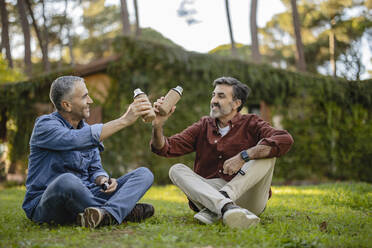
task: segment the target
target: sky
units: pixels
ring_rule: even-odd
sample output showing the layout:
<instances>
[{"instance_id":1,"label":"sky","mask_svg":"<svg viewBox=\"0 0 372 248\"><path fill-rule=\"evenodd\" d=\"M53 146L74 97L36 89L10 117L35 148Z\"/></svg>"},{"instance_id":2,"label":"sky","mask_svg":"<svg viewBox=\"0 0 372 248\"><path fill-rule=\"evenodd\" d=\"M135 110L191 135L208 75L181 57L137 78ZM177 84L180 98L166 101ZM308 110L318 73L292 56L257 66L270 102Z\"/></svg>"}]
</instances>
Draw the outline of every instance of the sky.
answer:
<instances>
[{"instance_id":1,"label":"sky","mask_svg":"<svg viewBox=\"0 0 372 248\"><path fill-rule=\"evenodd\" d=\"M158 31L171 40L188 50L200 52L207 52L222 44L230 43L230 39L229 34L224 0L195 0L193 5L185 5L189 8L194 8L197 12L195 19L199 20L199 23L192 25L188 25L185 19L178 16L177 11L182 0L137 0L139 8L140 20L141 27L150 27ZM244 0L230 0L230 11L234 35L234 41L246 44L250 43L249 15L250 11L250 1ZM268 0L264 1L260 0L258 7L258 19L257 17L258 26L263 27L267 21L269 21L274 14L279 13L286 9L280 0ZM132 1L127 1L130 14L134 13Z\"/></svg>"},{"instance_id":2,"label":"sky","mask_svg":"<svg viewBox=\"0 0 372 248\"><path fill-rule=\"evenodd\" d=\"M194 17L197 21L201 21L196 24L188 25L185 18L181 18L176 14L180 6L181 0L137 0L138 4L140 25L143 28L150 27L161 33L166 37L185 48L186 50L204 53L209 51L222 44L228 44L230 41L224 0L194 0L193 5L185 5L189 9L194 8L197 12ZM246 44L250 44L251 42L249 25L250 1L244 0L230 0L229 2L231 19L235 42ZM276 14L284 11L285 7L280 0L259 0L257 11L257 23L258 27L264 27L266 23ZM366 67L366 71L372 70L372 64L370 60L372 54L368 47L369 46L365 38L362 43L363 51L363 63ZM132 24L134 21L134 12L133 1L127 0L130 17ZM120 4L120 0L106 0L108 4ZM362 79L370 77L367 72L363 74Z\"/></svg>"},{"instance_id":3,"label":"sky","mask_svg":"<svg viewBox=\"0 0 372 248\"><path fill-rule=\"evenodd\" d=\"M183 0L137 0L139 9L140 26L143 28L150 27L184 48L187 50L205 53L223 44L229 44L230 40L226 15L225 4L225 0L188 0L195 2L190 5L186 5L187 9L194 9L198 12L193 17L200 22L192 25L188 25L185 18L180 17L176 14ZM250 9L250 1L246 0L230 0L229 2L231 19L235 43L251 44L249 21ZM264 27L266 23L276 14L284 11L285 7L280 0L258 0L257 21L258 27ZM363 63L366 67L366 71L372 70L372 62L371 64L372 53L368 47L368 42L365 38L362 42L362 59ZM135 21L133 1L127 0L131 24ZM77 8L73 10L73 14L78 20L82 13L82 8ZM106 0L105 4L109 5L113 4L120 5L120 0ZM362 79L370 78L367 72L362 75ZM76 33L81 33L82 31L75 30ZM35 42L31 45L35 48L36 44ZM21 50L17 53L22 56ZM22 42L21 36L19 41Z\"/></svg>"}]
</instances>

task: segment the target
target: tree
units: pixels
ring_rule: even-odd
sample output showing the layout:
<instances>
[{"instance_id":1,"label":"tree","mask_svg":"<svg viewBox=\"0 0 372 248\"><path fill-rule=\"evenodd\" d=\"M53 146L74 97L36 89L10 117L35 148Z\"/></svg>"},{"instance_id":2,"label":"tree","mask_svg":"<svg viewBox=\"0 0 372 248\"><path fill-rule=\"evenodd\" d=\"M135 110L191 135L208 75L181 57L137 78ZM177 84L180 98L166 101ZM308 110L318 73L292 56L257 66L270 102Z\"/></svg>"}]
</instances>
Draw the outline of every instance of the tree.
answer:
<instances>
[{"instance_id":1,"label":"tree","mask_svg":"<svg viewBox=\"0 0 372 248\"><path fill-rule=\"evenodd\" d=\"M306 61L306 70L310 72L316 73L320 72L324 74L332 75L336 72L337 76L343 76L343 73L335 70L330 67L331 63L331 51L333 51L335 64L342 64L341 56L347 53L355 43L363 37L368 37L372 34L368 32L372 27L372 19L371 12L366 6L366 0L350 0L346 1L328 0L317 1L303 0L297 4L299 15L302 19L301 32L304 49L304 53ZM294 69L296 63L295 54L296 46L295 35L293 25L290 0L282 0L287 8L287 10L274 16L260 31L263 37L262 41L261 50L269 62L276 66L289 69ZM334 32L336 39L332 42L334 49L330 49L330 43L329 41L331 32ZM359 56L358 53L349 53L349 56ZM355 67L358 64L354 63Z\"/></svg>"},{"instance_id":2,"label":"tree","mask_svg":"<svg viewBox=\"0 0 372 248\"><path fill-rule=\"evenodd\" d=\"M48 45L46 42L45 43L40 30L35 17L34 14L31 4L30 0L25 0L30 16L32 20L32 24L34 28L36 35L42 54L43 67L46 72L50 71L50 65L48 55Z\"/></svg>"},{"instance_id":3,"label":"tree","mask_svg":"<svg viewBox=\"0 0 372 248\"><path fill-rule=\"evenodd\" d=\"M21 24L24 38L24 53L25 73L29 76L31 76L32 72L31 51L31 37L30 33L29 24L27 17L24 0L18 0L17 2L17 6L19 14Z\"/></svg>"},{"instance_id":4,"label":"tree","mask_svg":"<svg viewBox=\"0 0 372 248\"><path fill-rule=\"evenodd\" d=\"M2 25L1 42L2 47L0 47L0 49L1 51L3 46L4 47L6 52L6 59L8 60L8 64L10 68L13 68L13 63L10 46L9 37L9 28L8 13L5 0L0 0L0 5L1 21Z\"/></svg>"},{"instance_id":5,"label":"tree","mask_svg":"<svg viewBox=\"0 0 372 248\"><path fill-rule=\"evenodd\" d=\"M129 36L130 34L130 30L129 15L127 5L127 1L125 0L121 0L121 7L122 23L123 35Z\"/></svg>"},{"instance_id":6,"label":"tree","mask_svg":"<svg viewBox=\"0 0 372 248\"><path fill-rule=\"evenodd\" d=\"M304 51L304 47L302 41L301 30L300 25L300 21L298 13L296 0L291 0L292 14L293 20L293 24L295 36L296 44L296 61L297 67L299 71L306 71L306 65Z\"/></svg>"},{"instance_id":7,"label":"tree","mask_svg":"<svg viewBox=\"0 0 372 248\"><path fill-rule=\"evenodd\" d=\"M142 35L141 34L141 31L139 23L139 14L137 0L133 0L134 4L135 13L136 27L135 35L138 36Z\"/></svg>"},{"instance_id":8,"label":"tree","mask_svg":"<svg viewBox=\"0 0 372 248\"><path fill-rule=\"evenodd\" d=\"M250 19L250 24L251 40L252 46L251 44L252 54L252 59L254 63L261 63L261 55L259 50L259 46L257 30L257 20L256 22L257 16L257 1L259 0L251 0Z\"/></svg>"},{"instance_id":9,"label":"tree","mask_svg":"<svg viewBox=\"0 0 372 248\"><path fill-rule=\"evenodd\" d=\"M49 44L49 37L47 23L46 13L45 8L45 4L44 0L40 0L42 5L42 9L43 23L43 37L44 41L43 45L44 45L42 49L44 49L45 58L48 58L49 55L48 54L49 48L48 50ZM50 64L48 63L46 63L46 68L45 68L48 73L50 70Z\"/></svg>"},{"instance_id":10,"label":"tree","mask_svg":"<svg viewBox=\"0 0 372 248\"><path fill-rule=\"evenodd\" d=\"M194 17L197 12L195 8L188 8L187 5L193 5L195 1L193 0L182 0L179 7L177 11L177 15L180 17L185 18L187 24L189 25L193 25L198 23L201 22Z\"/></svg>"},{"instance_id":11,"label":"tree","mask_svg":"<svg viewBox=\"0 0 372 248\"><path fill-rule=\"evenodd\" d=\"M231 52L233 56L237 56L237 54L234 40L232 27L231 22L229 7L229 1L227 0L225 0L226 13L228 24L229 31L231 43Z\"/></svg>"}]
</instances>

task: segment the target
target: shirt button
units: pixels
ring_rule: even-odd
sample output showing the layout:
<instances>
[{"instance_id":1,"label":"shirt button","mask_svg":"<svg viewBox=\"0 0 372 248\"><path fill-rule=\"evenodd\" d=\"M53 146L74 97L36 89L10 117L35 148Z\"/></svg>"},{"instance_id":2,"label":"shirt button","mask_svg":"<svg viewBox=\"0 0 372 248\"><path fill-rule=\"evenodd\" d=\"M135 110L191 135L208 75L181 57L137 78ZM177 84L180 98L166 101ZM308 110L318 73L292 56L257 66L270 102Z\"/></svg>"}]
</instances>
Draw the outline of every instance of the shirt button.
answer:
<instances>
[{"instance_id":1,"label":"shirt button","mask_svg":"<svg viewBox=\"0 0 372 248\"><path fill-rule=\"evenodd\" d=\"M217 143L217 140L214 140L214 143Z\"/></svg>"},{"instance_id":2,"label":"shirt button","mask_svg":"<svg viewBox=\"0 0 372 248\"><path fill-rule=\"evenodd\" d=\"M220 155L217 157L221 159L223 157Z\"/></svg>"}]
</instances>

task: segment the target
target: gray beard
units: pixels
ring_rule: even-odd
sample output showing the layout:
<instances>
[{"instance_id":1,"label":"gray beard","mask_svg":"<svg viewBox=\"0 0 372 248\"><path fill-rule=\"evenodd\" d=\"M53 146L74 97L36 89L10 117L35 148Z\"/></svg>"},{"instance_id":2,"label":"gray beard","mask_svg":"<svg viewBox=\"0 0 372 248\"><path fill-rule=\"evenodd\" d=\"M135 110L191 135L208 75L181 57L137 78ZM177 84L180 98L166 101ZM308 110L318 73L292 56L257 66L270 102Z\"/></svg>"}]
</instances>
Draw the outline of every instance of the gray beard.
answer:
<instances>
[{"instance_id":1,"label":"gray beard","mask_svg":"<svg viewBox=\"0 0 372 248\"><path fill-rule=\"evenodd\" d=\"M210 117L215 118L217 118L221 116L221 111L213 111L211 108L210 113Z\"/></svg>"},{"instance_id":2,"label":"gray beard","mask_svg":"<svg viewBox=\"0 0 372 248\"><path fill-rule=\"evenodd\" d=\"M211 107L210 111L210 117L214 118L218 118L224 115L226 115L230 113L231 113L232 109L232 106L228 106L230 107L229 109L225 108L226 109L220 108L219 108L214 111L213 110Z\"/></svg>"}]
</instances>

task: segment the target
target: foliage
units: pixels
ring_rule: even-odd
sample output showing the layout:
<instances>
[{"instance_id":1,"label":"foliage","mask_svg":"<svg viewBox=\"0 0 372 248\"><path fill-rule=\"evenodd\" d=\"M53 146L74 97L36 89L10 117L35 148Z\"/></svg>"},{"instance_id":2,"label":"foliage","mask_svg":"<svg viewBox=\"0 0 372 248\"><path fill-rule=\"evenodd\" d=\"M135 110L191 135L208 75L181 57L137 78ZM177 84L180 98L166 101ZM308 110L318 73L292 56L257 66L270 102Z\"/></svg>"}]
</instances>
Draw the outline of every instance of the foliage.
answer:
<instances>
[{"instance_id":1,"label":"foliage","mask_svg":"<svg viewBox=\"0 0 372 248\"><path fill-rule=\"evenodd\" d=\"M304 45L307 67L307 71L314 73L330 74L328 67L330 59L329 48L329 35L331 31L335 32L336 38L336 52L338 71L337 75L352 80L359 80L365 69L362 62L361 45L362 36L367 40L371 40L372 16L371 8L366 1L335 1L331 0L313 1L298 1L298 9L301 19L302 38ZM263 62L276 67L295 70L295 41L291 6L289 0L283 0L286 7L286 11L273 16L271 20L266 23L265 27L260 29L261 39L260 51L262 55ZM251 49L249 45L241 46L238 49L238 56L247 61L251 61ZM225 56L231 56L230 44L219 46L209 52Z\"/></svg>"},{"instance_id":2,"label":"foliage","mask_svg":"<svg viewBox=\"0 0 372 248\"><path fill-rule=\"evenodd\" d=\"M339 71L345 71L339 74L351 79L358 79L363 71L360 53L355 53L355 49L359 50L360 46L356 45L361 39L363 35L367 36L371 35L369 31L372 27L372 12L366 0L355 0L345 1L329 0L313 1L303 0L298 3L298 10L302 20L301 21L302 38L304 45L306 62L308 71L313 72L317 72L320 66L326 70L330 60L329 49L329 37L331 32L334 32L336 37L336 48L335 55L344 65L345 61L344 56L349 56L348 63L349 68L343 68ZM260 31L263 36L263 40L261 49L264 55L269 57L271 61L279 65L285 64L285 68L295 68L295 62L294 54L295 46L290 1L282 0L287 7L287 10L274 16ZM351 65L352 69L347 73Z\"/></svg>"},{"instance_id":3,"label":"foliage","mask_svg":"<svg viewBox=\"0 0 372 248\"><path fill-rule=\"evenodd\" d=\"M71 74L71 70L67 70L49 74L47 76L35 78L26 82L14 83L9 83L0 85L0 106L1 112L5 111L8 122L6 124L8 145L10 161L13 163L18 163L22 166L16 171L19 173L24 173L26 169L27 165L28 145L32 130L35 118L37 117L36 109L34 104L38 103L49 102L49 91L51 82L57 77L62 75Z\"/></svg>"},{"instance_id":4,"label":"foliage","mask_svg":"<svg viewBox=\"0 0 372 248\"><path fill-rule=\"evenodd\" d=\"M257 65L249 64L238 59L230 59L214 55L209 55L187 52L176 47L171 47L156 43L127 38L118 38L113 42L116 53L121 59L110 64L107 71L113 81L108 97L102 106L104 122L120 117L132 101L133 90L138 87L148 93L151 102L164 95L169 89L179 84L184 87L184 94L177 106L177 110L165 125L165 135L169 136L182 130L209 113L209 103L213 80L221 76L232 76L248 84L254 90L248 101L248 106L263 101L270 105L274 115L281 116L283 128L288 129L296 142L288 154L278 160L274 179L292 180L298 178L314 178L325 177L371 181L371 144L367 141L372 139L371 125L372 81L349 81L292 72L273 68L267 65ZM151 125L138 120L135 124L114 135L105 141L105 150L102 154L104 166L114 177L138 166L147 166L154 172L157 183L168 183L168 168L179 161L192 167L194 154L172 159L162 158L150 152ZM11 146L11 161L25 160L28 152L27 144L36 114L29 108L36 102L47 102L50 83L59 75L72 73L67 71L28 82L0 87L0 107L8 106L7 111L9 117L18 129L11 130L8 139Z\"/></svg>"},{"instance_id":5,"label":"foliage","mask_svg":"<svg viewBox=\"0 0 372 248\"><path fill-rule=\"evenodd\" d=\"M251 47L250 45L244 45L240 43L235 43L236 48L237 52L237 57L240 59L250 62L252 62ZM231 44L223 44L225 45L221 45L213 49L208 52L210 54L216 54L222 56L227 56L232 57L231 52Z\"/></svg>"},{"instance_id":6,"label":"foliage","mask_svg":"<svg viewBox=\"0 0 372 248\"><path fill-rule=\"evenodd\" d=\"M21 208L25 188L13 188L0 191L0 247L91 247L93 242L96 247L266 247L369 247L370 233L372 226L372 216L367 212L371 210L372 185L364 183L345 183L314 186L290 187L273 187L273 197L269 201L265 212L260 216L261 220L259 226L246 230L228 229L222 222L208 226L200 224L193 218L193 212L188 208L184 194L174 186L153 187L147 192L142 201L153 204L155 208L155 215L141 224L130 223L91 230L75 226L60 226L38 225L27 219Z\"/></svg>"},{"instance_id":7,"label":"foliage","mask_svg":"<svg viewBox=\"0 0 372 248\"><path fill-rule=\"evenodd\" d=\"M9 68L7 63L5 59L4 60L2 56L0 56L0 84L2 84L8 82L14 82L22 80L25 78L21 73L14 69Z\"/></svg>"}]
</instances>

